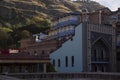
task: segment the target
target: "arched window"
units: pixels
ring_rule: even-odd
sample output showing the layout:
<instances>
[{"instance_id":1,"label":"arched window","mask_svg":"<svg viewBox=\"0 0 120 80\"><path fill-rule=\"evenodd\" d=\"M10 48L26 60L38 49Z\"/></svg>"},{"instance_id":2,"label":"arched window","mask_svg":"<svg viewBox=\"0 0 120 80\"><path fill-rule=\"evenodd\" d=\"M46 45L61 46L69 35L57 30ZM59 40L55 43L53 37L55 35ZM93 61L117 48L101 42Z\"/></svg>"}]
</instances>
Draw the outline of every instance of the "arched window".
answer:
<instances>
[{"instance_id":1,"label":"arched window","mask_svg":"<svg viewBox=\"0 0 120 80\"><path fill-rule=\"evenodd\" d=\"M92 61L96 61L97 59L97 49L93 49L92 51L92 55L91 59Z\"/></svg>"},{"instance_id":2,"label":"arched window","mask_svg":"<svg viewBox=\"0 0 120 80\"><path fill-rule=\"evenodd\" d=\"M46 53L44 52L46 51L42 50L42 54Z\"/></svg>"},{"instance_id":3,"label":"arched window","mask_svg":"<svg viewBox=\"0 0 120 80\"><path fill-rule=\"evenodd\" d=\"M95 72L97 72L98 68L97 66L93 67L95 68L94 71Z\"/></svg>"},{"instance_id":4,"label":"arched window","mask_svg":"<svg viewBox=\"0 0 120 80\"><path fill-rule=\"evenodd\" d=\"M102 66L101 69L102 72L106 72L104 70L104 66Z\"/></svg>"},{"instance_id":5,"label":"arched window","mask_svg":"<svg viewBox=\"0 0 120 80\"><path fill-rule=\"evenodd\" d=\"M34 53L37 53L35 50Z\"/></svg>"},{"instance_id":6,"label":"arched window","mask_svg":"<svg viewBox=\"0 0 120 80\"><path fill-rule=\"evenodd\" d=\"M65 64L67 68L68 66L68 57L66 55L65 59L65 63L67 64Z\"/></svg>"},{"instance_id":7,"label":"arched window","mask_svg":"<svg viewBox=\"0 0 120 80\"><path fill-rule=\"evenodd\" d=\"M53 59L53 66L55 66L55 59Z\"/></svg>"},{"instance_id":8,"label":"arched window","mask_svg":"<svg viewBox=\"0 0 120 80\"><path fill-rule=\"evenodd\" d=\"M74 67L74 56L72 56L71 59L71 66Z\"/></svg>"},{"instance_id":9,"label":"arched window","mask_svg":"<svg viewBox=\"0 0 120 80\"><path fill-rule=\"evenodd\" d=\"M102 49L101 52L101 60L105 59L104 58L104 49Z\"/></svg>"},{"instance_id":10,"label":"arched window","mask_svg":"<svg viewBox=\"0 0 120 80\"><path fill-rule=\"evenodd\" d=\"M62 66L61 65L61 62L59 58L58 60L58 67Z\"/></svg>"},{"instance_id":11,"label":"arched window","mask_svg":"<svg viewBox=\"0 0 120 80\"><path fill-rule=\"evenodd\" d=\"M96 62L97 58L97 50L95 48L94 53L94 57L93 57Z\"/></svg>"}]
</instances>

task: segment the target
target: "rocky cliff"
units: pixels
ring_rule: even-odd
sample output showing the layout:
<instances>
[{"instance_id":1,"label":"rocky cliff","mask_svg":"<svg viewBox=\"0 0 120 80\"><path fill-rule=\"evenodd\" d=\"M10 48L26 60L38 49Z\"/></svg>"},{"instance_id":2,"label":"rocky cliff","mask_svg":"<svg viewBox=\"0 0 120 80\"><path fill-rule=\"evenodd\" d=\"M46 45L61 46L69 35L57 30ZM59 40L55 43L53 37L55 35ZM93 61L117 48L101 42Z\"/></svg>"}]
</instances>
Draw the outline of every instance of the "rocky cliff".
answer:
<instances>
[{"instance_id":1,"label":"rocky cliff","mask_svg":"<svg viewBox=\"0 0 120 80\"><path fill-rule=\"evenodd\" d=\"M83 4L83 3L79 1L62 0L0 0L0 26L8 26L21 23L23 24L27 22L28 20L32 20L30 19L34 17L46 18L50 18L58 16L62 14L71 12L75 11L79 11L80 13L81 9L81 8ZM87 3L87 6L90 12L91 11L105 7L103 6L98 3L92 1L92 2Z\"/></svg>"}]
</instances>

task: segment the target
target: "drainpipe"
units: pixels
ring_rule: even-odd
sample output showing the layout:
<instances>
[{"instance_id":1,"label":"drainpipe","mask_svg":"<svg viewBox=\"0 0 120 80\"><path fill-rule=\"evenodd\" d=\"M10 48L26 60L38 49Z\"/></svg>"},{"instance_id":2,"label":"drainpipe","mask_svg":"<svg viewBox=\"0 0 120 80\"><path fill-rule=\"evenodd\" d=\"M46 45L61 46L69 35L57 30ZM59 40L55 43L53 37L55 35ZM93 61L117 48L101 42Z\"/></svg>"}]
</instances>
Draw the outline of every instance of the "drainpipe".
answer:
<instances>
[{"instance_id":1,"label":"drainpipe","mask_svg":"<svg viewBox=\"0 0 120 80\"><path fill-rule=\"evenodd\" d=\"M101 15L102 11L100 9L99 14L99 24L101 24Z\"/></svg>"}]
</instances>

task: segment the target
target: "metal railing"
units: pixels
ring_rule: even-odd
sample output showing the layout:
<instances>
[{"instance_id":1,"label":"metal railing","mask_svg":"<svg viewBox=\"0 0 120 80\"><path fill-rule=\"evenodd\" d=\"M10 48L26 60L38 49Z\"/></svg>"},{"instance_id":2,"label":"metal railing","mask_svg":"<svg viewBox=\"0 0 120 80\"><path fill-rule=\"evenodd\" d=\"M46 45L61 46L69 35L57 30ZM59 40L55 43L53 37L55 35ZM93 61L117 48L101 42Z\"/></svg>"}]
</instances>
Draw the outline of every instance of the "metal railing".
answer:
<instances>
[{"instance_id":1,"label":"metal railing","mask_svg":"<svg viewBox=\"0 0 120 80\"><path fill-rule=\"evenodd\" d=\"M87 78L94 80L94 79L97 80L101 79L104 80L120 80L120 73L107 73L93 72L83 72L79 73L13 73L9 74L11 73L5 75L10 76L22 79L26 79L30 80L37 79L41 79L39 80L46 79L53 80L57 79L58 80L59 79L64 80L71 79L75 80L73 79L82 79L80 78L85 79L89 79Z\"/></svg>"},{"instance_id":2,"label":"metal railing","mask_svg":"<svg viewBox=\"0 0 120 80\"><path fill-rule=\"evenodd\" d=\"M109 60L109 58L97 58L93 57L92 56L91 61L104 61L108 62Z\"/></svg>"}]
</instances>

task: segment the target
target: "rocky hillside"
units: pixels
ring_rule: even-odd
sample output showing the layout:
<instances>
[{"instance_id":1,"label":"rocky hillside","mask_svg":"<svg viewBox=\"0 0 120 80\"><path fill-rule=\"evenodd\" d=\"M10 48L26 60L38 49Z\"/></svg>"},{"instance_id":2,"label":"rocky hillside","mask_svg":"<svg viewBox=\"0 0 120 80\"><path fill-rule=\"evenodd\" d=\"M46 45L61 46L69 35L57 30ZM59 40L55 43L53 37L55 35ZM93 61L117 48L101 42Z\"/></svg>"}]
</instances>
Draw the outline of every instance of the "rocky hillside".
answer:
<instances>
[{"instance_id":1,"label":"rocky hillside","mask_svg":"<svg viewBox=\"0 0 120 80\"><path fill-rule=\"evenodd\" d=\"M22 39L28 38L32 35L31 34L41 33L40 32L46 33L45 30L49 28L51 21L49 20L60 15L71 12L78 11L80 12L82 7L83 3L79 1L75 1L73 2L70 0L0 0L0 49L13 48L17 48L21 45L19 45L19 41ZM86 3L87 5L88 10L91 11L105 7L95 2L89 2L91 3Z\"/></svg>"},{"instance_id":2,"label":"rocky hillside","mask_svg":"<svg viewBox=\"0 0 120 80\"><path fill-rule=\"evenodd\" d=\"M30 22L30 20L34 20L33 18L35 17L36 20L36 17L40 19L43 18L50 18L58 16L62 14L71 12L76 11L81 11L81 6L82 8L83 3L79 1L78 2L76 1L73 2L69 0L0 0L0 26L9 26L19 24L29 24ZM95 2L89 2L91 3L87 3L87 6L89 10L90 11L98 9L105 7Z\"/></svg>"}]
</instances>

